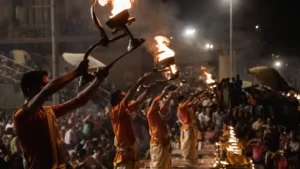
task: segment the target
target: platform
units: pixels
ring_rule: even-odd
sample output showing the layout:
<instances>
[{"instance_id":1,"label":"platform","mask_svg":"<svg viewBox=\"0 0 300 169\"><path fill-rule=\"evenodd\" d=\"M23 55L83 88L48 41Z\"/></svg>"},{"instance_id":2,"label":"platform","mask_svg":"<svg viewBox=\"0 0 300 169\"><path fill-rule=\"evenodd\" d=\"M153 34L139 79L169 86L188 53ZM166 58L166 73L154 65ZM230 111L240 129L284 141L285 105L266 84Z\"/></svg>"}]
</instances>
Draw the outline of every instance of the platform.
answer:
<instances>
[{"instance_id":1,"label":"platform","mask_svg":"<svg viewBox=\"0 0 300 169\"><path fill-rule=\"evenodd\" d=\"M198 161L198 165L193 166L187 163L182 159L181 152L180 150L173 150L172 153L172 168L175 169L212 169L213 167L214 160L215 154L214 156L215 150L214 145L204 144L201 150L198 150L198 157L199 157ZM150 160L141 160L140 169L146 169L150 168L149 165Z\"/></svg>"}]
</instances>

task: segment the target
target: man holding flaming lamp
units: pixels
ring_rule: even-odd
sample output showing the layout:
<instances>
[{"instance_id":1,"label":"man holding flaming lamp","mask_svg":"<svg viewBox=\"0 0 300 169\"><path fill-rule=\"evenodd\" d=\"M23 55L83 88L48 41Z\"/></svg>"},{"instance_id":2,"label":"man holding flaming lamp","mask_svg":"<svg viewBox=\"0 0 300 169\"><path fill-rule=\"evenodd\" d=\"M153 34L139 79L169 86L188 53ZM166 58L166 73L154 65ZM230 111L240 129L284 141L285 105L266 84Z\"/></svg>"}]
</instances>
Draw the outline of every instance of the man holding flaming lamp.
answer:
<instances>
[{"instance_id":1,"label":"man holding flaming lamp","mask_svg":"<svg viewBox=\"0 0 300 169\"><path fill-rule=\"evenodd\" d=\"M168 109L171 100L174 96L176 92L177 91L180 87L176 89L176 91L170 92L168 97L162 106L159 105L159 101L168 94L168 90L171 86L167 86L162 92L162 93L155 97L151 104L151 105L147 112L147 118L149 126L150 134L151 137L150 142L150 154L151 158L150 167L152 169L170 169L171 167L171 161L170 146L169 133L166 125L164 121L164 117Z\"/></svg>"},{"instance_id":2,"label":"man holding flaming lamp","mask_svg":"<svg viewBox=\"0 0 300 169\"><path fill-rule=\"evenodd\" d=\"M112 108L110 116L115 137L116 154L115 156L114 163L115 169L138 169L138 161L135 144L136 142L135 136L132 125L132 116L136 109L138 105L144 101L149 92L153 87L155 85L150 85L136 100L132 101L135 94L139 86L142 85L145 80L151 73L147 73L142 77L141 77L133 87L126 93L119 90L116 91L111 94L111 99L110 101Z\"/></svg>"},{"instance_id":3,"label":"man holding flaming lamp","mask_svg":"<svg viewBox=\"0 0 300 169\"><path fill-rule=\"evenodd\" d=\"M66 168L64 156L63 144L57 126L56 119L69 113L86 104L96 92L97 89L108 74L108 69L99 69L96 73L96 78L91 85L77 95L77 97L62 104L51 106L42 106L48 98L63 88L72 81L86 73L88 69L88 60L84 60L79 64L75 70L63 76L48 82L47 72L43 71L31 71L23 74L21 81L21 88L26 100L25 104L19 109L18 109L14 115L14 120L15 132L20 142L24 156L28 165L28 168L35 169L64 169Z\"/></svg>"},{"instance_id":4,"label":"man holding flaming lamp","mask_svg":"<svg viewBox=\"0 0 300 169\"><path fill-rule=\"evenodd\" d=\"M192 164L196 164L198 160L198 156L196 148L197 144L198 137L198 133L195 115L194 112L193 105L197 103L199 99L195 97L199 94L198 93L186 100L183 100L181 95L180 99L180 103L178 109L178 115L179 119L183 125L181 131L181 146L182 154L185 160L186 161ZM168 75L171 75L170 78L167 75L167 79L173 79L179 77L179 72L175 63L175 52L169 48L170 42L166 37L160 36L156 36L155 39L157 43L156 47L158 48L158 53L156 56L156 64L162 72L167 72Z\"/></svg>"},{"instance_id":5,"label":"man holding flaming lamp","mask_svg":"<svg viewBox=\"0 0 300 169\"><path fill-rule=\"evenodd\" d=\"M178 113L178 118L179 120L182 124L180 136L180 139L182 155L185 161L191 164L197 164L198 160L198 155L196 147L198 143L198 137L199 133L196 120L195 113L193 108L195 104L199 103L199 99L197 97L199 93L197 93L192 96L188 97L184 95L181 95L178 100L179 100Z\"/></svg>"}]
</instances>

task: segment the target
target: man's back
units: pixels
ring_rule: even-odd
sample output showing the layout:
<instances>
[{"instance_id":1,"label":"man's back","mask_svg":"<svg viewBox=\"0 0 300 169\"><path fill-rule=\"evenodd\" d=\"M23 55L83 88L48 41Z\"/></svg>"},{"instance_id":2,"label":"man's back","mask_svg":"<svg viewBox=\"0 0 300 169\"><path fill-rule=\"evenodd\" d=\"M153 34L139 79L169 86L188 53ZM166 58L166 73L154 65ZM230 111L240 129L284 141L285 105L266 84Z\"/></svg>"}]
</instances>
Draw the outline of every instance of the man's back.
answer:
<instances>
[{"instance_id":1,"label":"man's back","mask_svg":"<svg viewBox=\"0 0 300 169\"><path fill-rule=\"evenodd\" d=\"M29 168L37 169L42 168L46 169L51 167L57 168L59 164L64 164L64 157L62 149L62 142L59 135L56 122L56 117L52 107L43 107L35 113L26 112L26 105L25 105L15 113L14 118L14 125L16 134L18 137L25 157L28 164Z\"/></svg>"},{"instance_id":2,"label":"man's back","mask_svg":"<svg viewBox=\"0 0 300 169\"><path fill-rule=\"evenodd\" d=\"M132 121L131 117L128 112L129 111L123 100L119 105L116 106L112 109L110 117L111 117L112 124L115 135L116 141L117 141L116 146L121 147L129 147L134 145L135 141L135 137L132 125Z\"/></svg>"}]
</instances>

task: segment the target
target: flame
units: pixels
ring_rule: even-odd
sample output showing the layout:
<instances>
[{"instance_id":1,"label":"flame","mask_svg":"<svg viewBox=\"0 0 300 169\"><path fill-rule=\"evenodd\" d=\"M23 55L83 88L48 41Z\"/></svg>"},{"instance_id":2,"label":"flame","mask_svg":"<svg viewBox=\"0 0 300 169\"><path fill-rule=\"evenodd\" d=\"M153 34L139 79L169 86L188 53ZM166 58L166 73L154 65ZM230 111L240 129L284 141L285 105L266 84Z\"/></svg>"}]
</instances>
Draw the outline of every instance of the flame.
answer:
<instances>
[{"instance_id":1,"label":"flame","mask_svg":"<svg viewBox=\"0 0 300 169\"><path fill-rule=\"evenodd\" d=\"M132 7L132 2L133 4L134 0L98 0L98 2L101 6L105 6L109 4L113 5L112 6L112 12L111 10L112 16L109 17L111 18L113 17L124 10L129 9Z\"/></svg>"},{"instance_id":2,"label":"flame","mask_svg":"<svg viewBox=\"0 0 300 169\"><path fill-rule=\"evenodd\" d=\"M173 73L171 74L176 74L178 71L177 66L175 64L171 64L173 65L170 65L170 71Z\"/></svg>"},{"instance_id":3,"label":"flame","mask_svg":"<svg viewBox=\"0 0 300 169\"><path fill-rule=\"evenodd\" d=\"M206 79L206 83L209 84L215 83L215 80L212 79L212 75L206 72L203 73L205 74L207 78Z\"/></svg>"},{"instance_id":4,"label":"flame","mask_svg":"<svg viewBox=\"0 0 300 169\"><path fill-rule=\"evenodd\" d=\"M163 36L157 36L153 39L155 39L157 43L156 47L158 48L158 53L160 54L157 54L158 59L156 60L160 61L170 57L174 57L175 56L175 52L168 47L170 44L170 40L167 38Z\"/></svg>"}]
</instances>

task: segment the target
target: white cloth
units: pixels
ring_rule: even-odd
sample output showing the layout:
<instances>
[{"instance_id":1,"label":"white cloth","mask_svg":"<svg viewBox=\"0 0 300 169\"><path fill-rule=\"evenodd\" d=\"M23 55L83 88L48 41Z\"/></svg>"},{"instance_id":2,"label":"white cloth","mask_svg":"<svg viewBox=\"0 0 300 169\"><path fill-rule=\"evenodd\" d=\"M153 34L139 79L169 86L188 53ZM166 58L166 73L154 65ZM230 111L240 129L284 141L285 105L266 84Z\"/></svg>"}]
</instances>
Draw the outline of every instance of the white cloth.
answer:
<instances>
[{"instance_id":1,"label":"white cloth","mask_svg":"<svg viewBox=\"0 0 300 169\"><path fill-rule=\"evenodd\" d=\"M223 116L218 112L214 112L212 116L212 119L215 124L218 128L222 128Z\"/></svg>"},{"instance_id":2,"label":"white cloth","mask_svg":"<svg viewBox=\"0 0 300 169\"><path fill-rule=\"evenodd\" d=\"M293 152L298 152L299 150L299 146L300 148L299 142L295 142L291 141L289 145L289 147L292 153Z\"/></svg>"},{"instance_id":3,"label":"white cloth","mask_svg":"<svg viewBox=\"0 0 300 169\"><path fill-rule=\"evenodd\" d=\"M257 130L261 129L262 125L263 127L263 122L262 121L260 122L261 121L257 121L253 123L252 126L253 130L257 131Z\"/></svg>"},{"instance_id":4,"label":"white cloth","mask_svg":"<svg viewBox=\"0 0 300 169\"><path fill-rule=\"evenodd\" d=\"M9 129L14 127L13 123L11 124L8 123L5 128L5 132L6 131Z\"/></svg>"},{"instance_id":5,"label":"white cloth","mask_svg":"<svg viewBox=\"0 0 300 169\"><path fill-rule=\"evenodd\" d=\"M70 129L65 133L64 142L69 145L70 144L72 143L70 142L76 143L77 139L76 133L71 129Z\"/></svg>"},{"instance_id":6,"label":"white cloth","mask_svg":"<svg viewBox=\"0 0 300 169\"><path fill-rule=\"evenodd\" d=\"M170 145L165 146L159 145L150 145L150 154L151 156L150 169L171 169L171 158L170 149Z\"/></svg>"},{"instance_id":7,"label":"white cloth","mask_svg":"<svg viewBox=\"0 0 300 169\"><path fill-rule=\"evenodd\" d=\"M183 157L186 162L193 164L197 164L198 155L197 148L198 141L198 136L199 134L197 129L195 128L191 128L187 130L181 130L180 138L180 142L181 146L180 146L182 154Z\"/></svg>"},{"instance_id":8,"label":"white cloth","mask_svg":"<svg viewBox=\"0 0 300 169\"><path fill-rule=\"evenodd\" d=\"M198 118L200 122L200 123L204 123L205 124L209 122L210 121L210 117L206 115L202 112L198 115Z\"/></svg>"}]
</instances>

